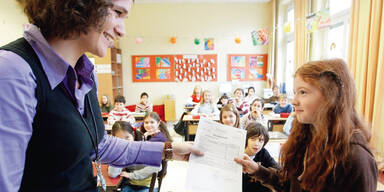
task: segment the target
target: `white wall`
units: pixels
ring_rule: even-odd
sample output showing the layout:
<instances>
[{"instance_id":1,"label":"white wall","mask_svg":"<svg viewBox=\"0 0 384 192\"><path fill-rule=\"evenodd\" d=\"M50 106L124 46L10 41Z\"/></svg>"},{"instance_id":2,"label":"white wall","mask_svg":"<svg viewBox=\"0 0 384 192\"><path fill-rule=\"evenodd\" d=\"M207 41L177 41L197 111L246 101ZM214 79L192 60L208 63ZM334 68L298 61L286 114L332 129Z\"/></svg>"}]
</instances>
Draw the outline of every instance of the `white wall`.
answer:
<instances>
[{"instance_id":1,"label":"white wall","mask_svg":"<svg viewBox=\"0 0 384 192\"><path fill-rule=\"evenodd\" d=\"M163 100L166 95L173 95L176 99L176 106L177 118L182 114L184 103L191 94L194 86L198 84L211 91L215 100L219 97L219 84L227 81L227 54L236 53L268 53L269 46L260 46L256 47L252 45L250 33L254 30L267 27L271 32L272 28L272 10L271 3L170 3L163 3L159 4L135 4L126 22L126 35L120 42L123 58L124 91L129 105L137 102L140 94L145 91L150 95L150 99L156 104L162 104ZM208 82L200 83L196 82L176 83L132 83L131 59L131 55L172 54L213 54L218 54L218 82ZM208 38L210 37L215 38L215 49L212 51L205 51L203 45L203 38ZM256 92L262 95L262 89L266 84L262 81L251 82L256 88ZM169 39L172 35L177 37L177 43L173 44L169 43ZM236 83L233 87L241 87L249 84L249 82L243 83L244 82ZM142 37L144 43L136 44L135 42L136 37ZM242 39L241 44L236 44L233 39L238 36ZM194 45L194 38L200 38L201 42L199 46Z\"/></svg>"},{"instance_id":2,"label":"white wall","mask_svg":"<svg viewBox=\"0 0 384 192\"><path fill-rule=\"evenodd\" d=\"M19 7L15 0L10 0L12 1L0 1L0 46L4 45L18 38L22 37L23 31L22 25L28 23L27 17L23 14L22 10Z\"/></svg>"}]
</instances>

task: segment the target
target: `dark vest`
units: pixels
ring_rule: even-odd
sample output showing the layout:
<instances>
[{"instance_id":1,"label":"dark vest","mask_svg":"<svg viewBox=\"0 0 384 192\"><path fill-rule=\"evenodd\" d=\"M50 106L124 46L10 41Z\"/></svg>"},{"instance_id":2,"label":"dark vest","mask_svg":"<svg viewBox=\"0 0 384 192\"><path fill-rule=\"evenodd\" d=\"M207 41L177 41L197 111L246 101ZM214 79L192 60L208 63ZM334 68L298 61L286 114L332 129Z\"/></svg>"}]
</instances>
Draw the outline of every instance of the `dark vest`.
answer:
<instances>
[{"instance_id":1,"label":"dark vest","mask_svg":"<svg viewBox=\"0 0 384 192\"><path fill-rule=\"evenodd\" d=\"M2 49L11 51L22 57L30 66L36 78L37 87L36 90L36 97L38 101L36 112L33 122L33 132L27 148L24 171L20 191L47 192L55 192L96 191L96 182L93 175L92 166L90 155L93 150L91 138L78 110L76 102L67 93L62 82L55 89L51 90L48 80L36 53L25 39L21 38L1 48ZM95 85L87 95L85 100L84 118L94 138L95 138L95 130L91 110L92 110L97 127L99 143L104 134L104 124L99 107L96 92Z\"/></svg>"}]
</instances>

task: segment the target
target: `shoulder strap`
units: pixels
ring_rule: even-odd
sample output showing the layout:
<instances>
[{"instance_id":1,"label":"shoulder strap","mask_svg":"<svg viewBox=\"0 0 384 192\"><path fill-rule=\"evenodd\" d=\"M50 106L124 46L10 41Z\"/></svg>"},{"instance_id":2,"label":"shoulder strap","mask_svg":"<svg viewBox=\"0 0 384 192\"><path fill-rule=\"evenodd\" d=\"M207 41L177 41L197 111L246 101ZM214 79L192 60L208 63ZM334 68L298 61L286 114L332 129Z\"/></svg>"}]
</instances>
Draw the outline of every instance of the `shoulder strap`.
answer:
<instances>
[{"instance_id":1,"label":"shoulder strap","mask_svg":"<svg viewBox=\"0 0 384 192\"><path fill-rule=\"evenodd\" d=\"M37 99L37 101L36 114L40 114L38 112L42 109L43 109L45 104L46 98L46 91L42 85L43 85L43 79L44 81L45 79L47 83L47 78L44 72L40 61L37 55L31 45L27 42L25 38L20 38L0 48L1 49L13 52L21 57L28 63L32 70L36 78L36 80L37 86L35 95Z\"/></svg>"}]
</instances>

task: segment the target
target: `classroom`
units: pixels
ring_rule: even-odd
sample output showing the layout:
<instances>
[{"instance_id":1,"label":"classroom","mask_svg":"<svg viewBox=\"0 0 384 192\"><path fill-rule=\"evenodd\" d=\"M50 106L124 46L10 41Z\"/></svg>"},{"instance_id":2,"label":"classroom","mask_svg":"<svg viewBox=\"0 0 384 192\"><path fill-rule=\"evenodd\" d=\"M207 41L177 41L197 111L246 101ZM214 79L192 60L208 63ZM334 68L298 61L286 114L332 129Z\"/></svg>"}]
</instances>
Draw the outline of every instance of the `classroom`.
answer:
<instances>
[{"instance_id":1,"label":"classroom","mask_svg":"<svg viewBox=\"0 0 384 192\"><path fill-rule=\"evenodd\" d=\"M152 141L165 143L160 168L146 166L131 168L150 170L144 180L123 180L123 173L132 174L135 170L101 164L101 171L106 181L107 191L119 191L126 185L141 186L131 191L138 191L144 187L146 191L182 192L197 191L187 187L188 161L165 161L167 143L181 143L185 145L194 142L201 118L232 127L243 129L246 136L244 153L260 166L283 171L294 171L298 185L296 190L283 185L285 191L296 191L302 189L313 191L329 191L327 187L320 189L318 184L311 185L310 181L330 185L328 180L305 179L305 169L313 171L314 175L325 177L324 172L338 174L336 168L320 170L305 164L309 161L323 165L319 160L315 160L317 155L327 156L333 167L347 159L351 146L343 156L335 154L333 147L346 143L350 146L356 131L359 136L364 135L365 158L369 158L373 164L365 163L364 171L369 169L375 173L370 180L374 185L375 191L384 191L384 99L384 17L384 2L380 0L110 0L99 2L130 2L129 11L123 9L122 32L116 37L105 38L114 46L109 46L103 55L88 49L81 58L89 58L96 81L95 92L95 100L87 96L80 102L76 91L68 93L82 117L73 121L85 122L84 136L92 138L86 147L95 149L93 133L98 137L97 122L104 122L101 126L109 136L138 141ZM5 45L20 38L36 26L32 26L18 3L25 0L0 1L0 74L5 74L7 58ZM242 188L238 191L272 191L277 189L267 188L250 173L242 173ZM300 168L289 166L292 154L294 145L307 147L297 151L304 165ZM0 123L0 140L11 141L8 133L10 125L5 118ZM341 130L343 117L352 116L354 129ZM256 160L261 151L267 153L271 164L267 166ZM79 88L86 82L72 65L76 80L75 85ZM253 137L261 144L254 154L249 147ZM5 78L0 77L0 89L12 91ZM0 191L12 191L9 183L0 181ZM314 77L309 75L309 65L315 70L325 70ZM97 161L91 163L94 176L99 173ZM0 141L0 155L6 154L5 143ZM0 98L0 102L7 102L14 95L10 94ZM40 113L38 92L36 94L36 114ZM0 178L7 177L7 170L0 167ZM323 100L317 100L313 88L321 93ZM95 119L93 106L97 100L99 107ZM122 127L129 127L130 132L122 136ZM85 118L88 106L92 115L91 119ZM345 73L339 71L338 65L347 66ZM260 131L254 136L249 136L254 128ZM293 138L306 138L301 142L294 142ZM37 54L45 71L45 65L41 58L41 54ZM311 155L310 151L328 150L332 152L315 152ZM71 70L67 70L62 85L67 78ZM311 111L312 118L302 115ZM356 181L345 179L345 185ZM24 179L20 186L28 188ZM8 162L0 157L0 164ZM0 108L6 111L8 104ZM317 128L326 124L329 128ZM336 91L335 101L331 100ZM97 151L94 158L99 160ZM299 133L299 129L309 131ZM318 130L327 132L321 135ZM20 168L22 173L24 168L23 164ZM364 191L373 191L363 187ZM329 85L323 82L330 81Z\"/></svg>"}]
</instances>

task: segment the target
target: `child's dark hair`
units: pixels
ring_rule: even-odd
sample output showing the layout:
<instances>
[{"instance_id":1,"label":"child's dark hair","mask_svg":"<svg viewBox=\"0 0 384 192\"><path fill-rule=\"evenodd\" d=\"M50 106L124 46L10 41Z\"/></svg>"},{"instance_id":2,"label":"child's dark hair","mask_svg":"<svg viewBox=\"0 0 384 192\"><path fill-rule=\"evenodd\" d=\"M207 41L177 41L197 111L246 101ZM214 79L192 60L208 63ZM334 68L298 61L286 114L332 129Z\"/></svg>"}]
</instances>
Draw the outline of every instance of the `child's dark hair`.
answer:
<instances>
[{"instance_id":1,"label":"child's dark hair","mask_svg":"<svg viewBox=\"0 0 384 192\"><path fill-rule=\"evenodd\" d=\"M255 88L252 86L251 85L248 89L248 93L250 89L251 90L252 89L255 93Z\"/></svg>"},{"instance_id":2,"label":"child's dark hair","mask_svg":"<svg viewBox=\"0 0 384 192\"><path fill-rule=\"evenodd\" d=\"M239 128L240 124L240 116L238 111L234 105L232 104L228 104L224 106L220 111L220 123L222 123L223 125L222 115L224 111L230 111L234 113L236 117L236 121L234 127Z\"/></svg>"},{"instance_id":3,"label":"child's dark hair","mask_svg":"<svg viewBox=\"0 0 384 192\"><path fill-rule=\"evenodd\" d=\"M246 127L247 132L246 139L246 147L248 143L248 139L255 136L260 137L258 136L263 136L264 138L264 143L263 147L268 143L269 139L269 135L266 127L260 123L255 121L251 121Z\"/></svg>"},{"instance_id":4,"label":"child's dark hair","mask_svg":"<svg viewBox=\"0 0 384 192\"><path fill-rule=\"evenodd\" d=\"M264 103L263 99L257 98L255 99L254 99L252 103L250 105L250 109L252 112L252 106L256 101L257 103L257 101L261 103L263 109L264 107Z\"/></svg>"},{"instance_id":5,"label":"child's dark hair","mask_svg":"<svg viewBox=\"0 0 384 192\"><path fill-rule=\"evenodd\" d=\"M113 124L112 129L112 131L111 132L114 137L115 135L119 130L128 132L129 134L133 135L134 139L134 141L142 141L143 139L143 134L139 131L133 128L129 122L123 121L117 121Z\"/></svg>"},{"instance_id":6,"label":"child's dark hair","mask_svg":"<svg viewBox=\"0 0 384 192\"><path fill-rule=\"evenodd\" d=\"M155 119L158 122L160 122L159 126L159 130L164 134L167 140L167 141L172 142L172 139L168 131L166 124L160 119L159 115L155 112L149 112L144 116L144 120L148 117ZM146 131L144 127L144 123L142 127L141 125L141 132L143 133L147 132Z\"/></svg>"},{"instance_id":7,"label":"child's dark hair","mask_svg":"<svg viewBox=\"0 0 384 192\"><path fill-rule=\"evenodd\" d=\"M220 98L219 101L221 101L223 99L229 99L228 95L224 93Z\"/></svg>"},{"instance_id":8,"label":"child's dark hair","mask_svg":"<svg viewBox=\"0 0 384 192\"><path fill-rule=\"evenodd\" d=\"M117 102L124 103L125 105L126 101L125 98L126 97L119 95L115 97L114 102L116 103Z\"/></svg>"},{"instance_id":9,"label":"child's dark hair","mask_svg":"<svg viewBox=\"0 0 384 192\"><path fill-rule=\"evenodd\" d=\"M142 92L144 93L141 93L140 98L144 97L142 96L147 96L147 98L149 98L148 94L146 92Z\"/></svg>"}]
</instances>

